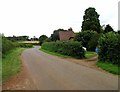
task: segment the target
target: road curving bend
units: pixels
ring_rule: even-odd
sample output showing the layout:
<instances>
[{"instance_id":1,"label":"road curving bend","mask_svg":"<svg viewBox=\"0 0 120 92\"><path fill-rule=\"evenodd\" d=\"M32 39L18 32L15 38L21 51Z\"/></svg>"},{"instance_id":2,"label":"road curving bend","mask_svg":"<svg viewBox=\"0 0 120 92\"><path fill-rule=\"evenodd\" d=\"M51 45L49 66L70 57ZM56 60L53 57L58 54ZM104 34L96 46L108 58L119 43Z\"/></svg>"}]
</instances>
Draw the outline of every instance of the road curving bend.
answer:
<instances>
[{"instance_id":1,"label":"road curving bend","mask_svg":"<svg viewBox=\"0 0 120 92\"><path fill-rule=\"evenodd\" d=\"M43 52L39 50L40 47L38 46L34 46L36 47L25 50L22 54L22 58L24 65L24 67L26 67L30 77L33 82L32 86L38 90L117 90L118 88L118 76L113 75L111 74L96 70L91 68L76 64L77 63L70 62L67 60L66 59L55 56L50 55Z\"/></svg>"}]
</instances>

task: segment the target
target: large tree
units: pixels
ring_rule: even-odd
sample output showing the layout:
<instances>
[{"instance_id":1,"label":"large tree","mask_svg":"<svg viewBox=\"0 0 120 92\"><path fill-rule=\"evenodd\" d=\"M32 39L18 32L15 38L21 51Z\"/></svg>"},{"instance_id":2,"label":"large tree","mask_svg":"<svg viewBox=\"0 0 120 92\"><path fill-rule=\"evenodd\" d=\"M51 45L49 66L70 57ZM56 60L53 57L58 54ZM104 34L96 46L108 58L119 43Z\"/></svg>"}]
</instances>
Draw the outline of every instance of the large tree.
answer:
<instances>
[{"instance_id":1,"label":"large tree","mask_svg":"<svg viewBox=\"0 0 120 92\"><path fill-rule=\"evenodd\" d=\"M114 32L113 28L108 24L109 25L106 25L104 32L105 33L110 32Z\"/></svg>"},{"instance_id":2,"label":"large tree","mask_svg":"<svg viewBox=\"0 0 120 92\"><path fill-rule=\"evenodd\" d=\"M82 31L89 30L97 31L99 34L101 29L99 18L99 14L97 13L95 8L89 7L89 8L85 10L85 15L83 17L82 27Z\"/></svg>"}]
</instances>

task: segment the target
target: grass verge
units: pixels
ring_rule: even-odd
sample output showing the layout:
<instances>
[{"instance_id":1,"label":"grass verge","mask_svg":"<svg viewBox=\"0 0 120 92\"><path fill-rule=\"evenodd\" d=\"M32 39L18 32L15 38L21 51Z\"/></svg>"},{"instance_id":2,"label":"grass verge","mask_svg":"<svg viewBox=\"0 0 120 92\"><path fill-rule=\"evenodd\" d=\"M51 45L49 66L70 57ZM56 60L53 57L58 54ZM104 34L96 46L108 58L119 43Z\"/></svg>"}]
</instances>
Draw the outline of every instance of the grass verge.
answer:
<instances>
[{"instance_id":1,"label":"grass verge","mask_svg":"<svg viewBox=\"0 0 120 92\"><path fill-rule=\"evenodd\" d=\"M98 61L96 64L96 65L104 70L105 70L113 74L120 75L120 70L119 72L120 68L120 67L117 66L119 65L114 65L110 63L106 63Z\"/></svg>"},{"instance_id":2,"label":"grass verge","mask_svg":"<svg viewBox=\"0 0 120 92\"><path fill-rule=\"evenodd\" d=\"M21 61L20 56L22 52L24 49L25 48L16 48L10 51L10 52L6 54L4 58L2 60L2 82L6 81L8 78L18 73L21 69L22 62Z\"/></svg>"},{"instance_id":3,"label":"grass verge","mask_svg":"<svg viewBox=\"0 0 120 92\"><path fill-rule=\"evenodd\" d=\"M62 57L67 58L71 58L71 56L68 56L57 53L48 51L49 50L45 50L40 48L39 50L40 50L46 53L53 55Z\"/></svg>"},{"instance_id":4,"label":"grass verge","mask_svg":"<svg viewBox=\"0 0 120 92\"><path fill-rule=\"evenodd\" d=\"M65 55L59 54L60 53L51 52L47 50L41 49L40 47L40 50L46 53L53 55L62 57L67 58L76 58L78 57L73 57ZM94 52L87 52L86 51L85 56L88 60L88 58L91 58L98 55Z\"/></svg>"},{"instance_id":5,"label":"grass verge","mask_svg":"<svg viewBox=\"0 0 120 92\"><path fill-rule=\"evenodd\" d=\"M88 59L91 58L98 55L97 54L96 52L92 52L88 51L85 53L85 57Z\"/></svg>"}]
</instances>

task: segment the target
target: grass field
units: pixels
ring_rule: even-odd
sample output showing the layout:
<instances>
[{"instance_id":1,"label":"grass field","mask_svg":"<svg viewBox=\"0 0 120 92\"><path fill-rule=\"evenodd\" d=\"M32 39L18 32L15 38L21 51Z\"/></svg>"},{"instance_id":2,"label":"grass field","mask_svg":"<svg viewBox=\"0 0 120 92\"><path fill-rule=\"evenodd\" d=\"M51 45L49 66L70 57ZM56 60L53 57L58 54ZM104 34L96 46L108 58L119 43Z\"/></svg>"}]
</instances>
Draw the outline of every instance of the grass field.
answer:
<instances>
[{"instance_id":1,"label":"grass field","mask_svg":"<svg viewBox=\"0 0 120 92\"><path fill-rule=\"evenodd\" d=\"M99 61L99 63L98 61L96 65L104 70L105 70L113 74L115 74L120 75L120 70L119 72L120 68L120 67L117 66L119 65L114 65L110 63L106 63L102 62Z\"/></svg>"},{"instance_id":2,"label":"grass field","mask_svg":"<svg viewBox=\"0 0 120 92\"><path fill-rule=\"evenodd\" d=\"M2 82L6 81L8 78L18 73L21 69L21 65L22 65L20 57L21 54L24 49L22 48L18 48L11 50L8 54L7 52L7 56L6 54L5 56L2 60Z\"/></svg>"}]
</instances>

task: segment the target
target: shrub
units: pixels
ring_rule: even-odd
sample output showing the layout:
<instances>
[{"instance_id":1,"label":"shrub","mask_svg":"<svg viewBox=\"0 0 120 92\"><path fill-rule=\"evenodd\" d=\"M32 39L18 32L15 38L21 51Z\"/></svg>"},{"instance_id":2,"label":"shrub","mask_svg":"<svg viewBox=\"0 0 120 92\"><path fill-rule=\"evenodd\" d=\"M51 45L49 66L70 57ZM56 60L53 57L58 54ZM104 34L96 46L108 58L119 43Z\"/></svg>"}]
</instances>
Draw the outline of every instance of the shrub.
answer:
<instances>
[{"instance_id":1,"label":"shrub","mask_svg":"<svg viewBox=\"0 0 120 92\"><path fill-rule=\"evenodd\" d=\"M118 64L120 61L120 35L116 33L112 32L108 32L110 33L103 34L100 38L98 42L99 46L99 53L98 51L99 57L99 61L105 62L109 62L113 64Z\"/></svg>"},{"instance_id":2,"label":"shrub","mask_svg":"<svg viewBox=\"0 0 120 92\"><path fill-rule=\"evenodd\" d=\"M5 37L3 35L2 40L2 54L3 58L5 54L6 54L11 50L17 47L30 48L34 46L32 44L20 43L19 43L15 41L14 42L10 40L9 40Z\"/></svg>"},{"instance_id":3,"label":"shrub","mask_svg":"<svg viewBox=\"0 0 120 92\"><path fill-rule=\"evenodd\" d=\"M52 52L56 52L61 54L70 56L78 58L83 58L85 56L85 52L83 48L82 47L81 43L79 42L67 41L69 42L62 42L58 41L56 42L47 42L43 43L41 48Z\"/></svg>"},{"instance_id":4,"label":"shrub","mask_svg":"<svg viewBox=\"0 0 120 92\"><path fill-rule=\"evenodd\" d=\"M2 54L4 55L5 54L14 48L15 48L19 45L16 43L11 41L4 37L2 37Z\"/></svg>"}]
</instances>

